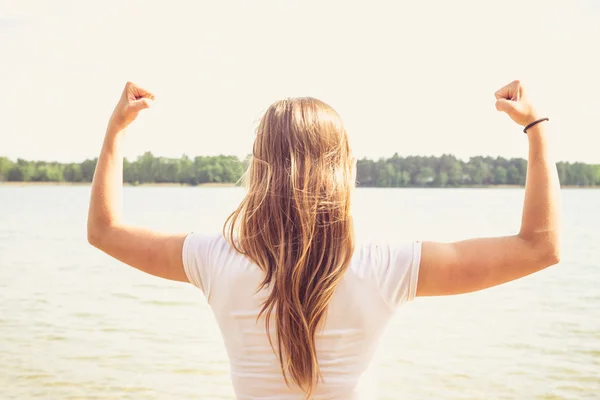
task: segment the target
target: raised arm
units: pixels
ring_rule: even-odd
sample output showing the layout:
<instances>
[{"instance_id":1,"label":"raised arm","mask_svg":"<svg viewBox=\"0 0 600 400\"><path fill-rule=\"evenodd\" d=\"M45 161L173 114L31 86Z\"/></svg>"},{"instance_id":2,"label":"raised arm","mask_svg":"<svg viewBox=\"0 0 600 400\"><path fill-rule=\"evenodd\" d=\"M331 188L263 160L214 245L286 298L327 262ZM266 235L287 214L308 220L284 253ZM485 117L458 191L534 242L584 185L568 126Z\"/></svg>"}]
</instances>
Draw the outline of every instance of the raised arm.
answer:
<instances>
[{"instance_id":1,"label":"raised arm","mask_svg":"<svg viewBox=\"0 0 600 400\"><path fill-rule=\"evenodd\" d=\"M457 294L475 291L491 287L526 276L558 263L560 258L560 187L556 165L549 152L549 143L545 130L546 122L541 122L528 129L529 154L524 202L521 226L518 234L512 236L474 239L450 243L424 242L418 279L417 296L431 296ZM496 109L505 112L520 126L527 126L539 118L529 101L522 86L517 80L496 92Z\"/></svg>"},{"instance_id":2,"label":"raised arm","mask_svg":"<svg viewBox=\"0 0 600 400\"><path fill-rule=\"evenodd\" d=\"M111 256L127 264L152 275L176 281L188 281L183 267L182 256L182 248L185 234L169 235L141 228L124 225L122 221L122 204L123 158L121 151L121 143L125 129L137 116L140 111L150 106L154 98L152 94L131 83L127 83L121 97L109 121L103 145L97 164L93 179L87 227L88 239L89 243Z\"/></svg>"}]
</instances>

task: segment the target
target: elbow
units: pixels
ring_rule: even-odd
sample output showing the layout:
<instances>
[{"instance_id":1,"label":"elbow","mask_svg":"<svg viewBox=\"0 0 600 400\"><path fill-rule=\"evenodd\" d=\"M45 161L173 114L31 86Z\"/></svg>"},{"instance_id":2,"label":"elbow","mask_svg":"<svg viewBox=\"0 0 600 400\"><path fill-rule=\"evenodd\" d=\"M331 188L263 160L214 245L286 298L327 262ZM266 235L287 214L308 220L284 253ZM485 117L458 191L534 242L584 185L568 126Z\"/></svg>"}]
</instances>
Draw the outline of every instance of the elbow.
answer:
<instances>
[{"instance_id":1,"label":"elbow","mask_svg":"<svg viewBox=\"0 0 600 400\"><path fill-rule=\"evenodd\" d=\"M550 266L560 263L561 259L561 254L560 245L558 244L554 244L550 249L546 251L545 257L549 267Z\"/></svg>"},{"instance_id":2,"label":"elbow","mask_svg":"<svg viewBox=\"0 0 600 400\"><path fill-rule=\"evenodd\" d=\"M561 255L560 254L560 249L559 245L553 244L545 244L533 249L534 254L533 256L538 269L544 269L550 267L559 263Z\"/></svg>"},{"instance_id":3,"label":"elbow","mask_svg":"<svg viewBox=\"0 0 600 400\"><path fill-rule=\"evenodd\" d=\"M87 239L89 244L95 247L99 247L101 240L102 234L99 229L92 227L91 228L88 224L87 233Z\"/></svg>"},{"instance_id":4,"label":"elbow","mask_svg":"<svg viewBox=\"0 0 600 400\"><path fill-rule=\"evenodd\" d=\"M561 259L561 249L560 238L558 232L552 232L551 234L539 235L540 236L535 235L522 238L528 242L532 254L532 258L543 268L549 267L560 263Z\"/></svg>"},{"instance_id":5,"label":"elbow","mask_svg":"<svg viewBox=\"0 0 600 400\"><path fill-rule=\"evenodd\" d=\"M554 231L547 239L545 242L542 253L544 261L547 266L551 266L560 263L561 259L561 247L560 232Z\"/></svg>"},{"instance_id":6,"label":"elbow","mask_svg":"<svg viewBox=\"0 0 600 400\"><path fill-rule=\"evenodd\" d=\"M107 234L108 228L101 224L93 223L92 221L88 221L87 230L87 240L89 244L97 248L101 247L104 241Z\"/></svg>"}]
</instances>

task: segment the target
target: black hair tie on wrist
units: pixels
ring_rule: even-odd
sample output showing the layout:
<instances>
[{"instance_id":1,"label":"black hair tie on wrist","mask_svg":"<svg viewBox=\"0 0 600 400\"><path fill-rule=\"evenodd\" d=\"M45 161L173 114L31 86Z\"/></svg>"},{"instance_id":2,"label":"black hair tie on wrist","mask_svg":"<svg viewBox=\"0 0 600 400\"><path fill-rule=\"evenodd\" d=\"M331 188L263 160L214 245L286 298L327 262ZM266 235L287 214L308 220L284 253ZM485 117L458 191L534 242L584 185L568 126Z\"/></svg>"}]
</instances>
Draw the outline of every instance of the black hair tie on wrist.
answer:
<instances>
[{"instance_id":1,"label":"black hair tie on wrist","mask_svg":"<svg viewBox=\"0 0 600 400\"><path fill-rule=\"evenodd\" d=\"M531 123L524 128L523 132L526 134L527 134L527 130L532 127L539 123L546 121L549 121L549 118L541 118Z\"/></svg>"}]
</instances>

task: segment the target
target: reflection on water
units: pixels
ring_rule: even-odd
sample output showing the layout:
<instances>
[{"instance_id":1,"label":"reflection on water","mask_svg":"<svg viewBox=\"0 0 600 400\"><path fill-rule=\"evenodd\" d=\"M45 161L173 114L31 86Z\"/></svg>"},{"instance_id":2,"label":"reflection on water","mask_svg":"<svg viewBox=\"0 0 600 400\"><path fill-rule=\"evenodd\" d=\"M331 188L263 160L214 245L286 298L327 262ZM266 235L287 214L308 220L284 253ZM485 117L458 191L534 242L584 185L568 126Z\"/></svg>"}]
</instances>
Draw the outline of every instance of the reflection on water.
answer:
<instances>
[{"instance_id":1,"label":"reflection on water","mask_svg":"<svg viewBox=\"0 0 600 400\"><path fill-rule=\"evenodd\" d=\"M0 394L2 399L233 399L227 360L218 329L201 293L190 285L163 281L122 265L89 246L84 236L89 187L0 187ZM420 299L401 309L391 324L382 346L378 371L381 399L531 399L594 398L600 391L600 253L597 228L600 224L600 190L569 190L564 192L565 228L562 265L513 283L478 293L453 297ZM452 240L474 236L512 234L519 225L523 190L427 190L361 189L356 192L355 213L358 239L375 240L382 238ZM244 193L238 188L162 188L140 187L125 189L127 221L169 231L217 230Z\"/></svg>"}]
</instances>

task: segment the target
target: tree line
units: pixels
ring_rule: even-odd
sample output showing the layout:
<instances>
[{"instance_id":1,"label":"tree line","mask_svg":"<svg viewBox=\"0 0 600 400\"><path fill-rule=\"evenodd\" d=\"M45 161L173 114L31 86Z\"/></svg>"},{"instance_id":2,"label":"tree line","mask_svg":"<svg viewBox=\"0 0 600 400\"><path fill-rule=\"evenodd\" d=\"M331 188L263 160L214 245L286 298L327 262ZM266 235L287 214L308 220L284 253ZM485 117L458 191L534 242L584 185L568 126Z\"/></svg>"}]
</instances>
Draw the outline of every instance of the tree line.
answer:
<instances>
[{"instance_id":1,"label":"tree line","mask_svg":"<svg viewBox=\"0 0 600 400\"><path fill-rule=\"evenodd\" d=\"M500 157L472 157L467 161L461 160L452 155L432 156L417 156L401 157L395 154L391 157L375 160L364 158L357 161L357 182L359 186L368 187L451 187L505 185L525 185L527 161L520 158L507 159ZM192 158L185 155L180 158L155 157L151 152L146 152L134 161L124 160L124 182L134 185L152 183L176 183L188 185L195 185L209 183L236 183L242 175L247 161L234 156L200 156ZM91 182L98 159L88 159L80 163L64 163L40 161L30 161L19 159L12 161L5 157L0 157L0 181L19 182ZM593 186L600 185L600 165L594 164L559 162L557 166L561 184L565 186Z\"/></svg>"}]
</instances>

